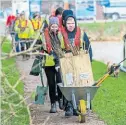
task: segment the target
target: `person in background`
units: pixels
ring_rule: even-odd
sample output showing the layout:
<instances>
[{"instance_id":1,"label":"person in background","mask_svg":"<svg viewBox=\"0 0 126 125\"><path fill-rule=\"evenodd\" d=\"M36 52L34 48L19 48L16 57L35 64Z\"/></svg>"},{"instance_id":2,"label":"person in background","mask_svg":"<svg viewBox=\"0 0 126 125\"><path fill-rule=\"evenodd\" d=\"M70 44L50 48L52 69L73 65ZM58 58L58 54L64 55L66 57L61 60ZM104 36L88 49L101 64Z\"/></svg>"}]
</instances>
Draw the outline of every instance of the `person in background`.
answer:
<instances>
[{"instance_id":1,"label":"person in background","mask_svg":"<svg viewBox=\"0 0 126 125\"><path fill-rule=\"evenodd\" d=\"M24 10L20 15L20 18L17 22L16 20L15 27L15 32L19 34L18 35L19 40L29 40L32 36L34 32L32 24L30 20L28 19L26 19ZM24 49L24 45L22 42L21 47L22 52L25 48ZM29 47L29 44L26 43L26 49L30 48Z\"/></svg>"},{"instance_id":2,"label":"person in background","mask_svg":"<svg viewBox=\"0 0 126 125\"><path fill-rule=\"evenodd\" d=\"M60 8L57 8L55 12L55 16L58 17L59 21L59 29L63 28L62 27L62 14L64 10L62 7L58 7Z\"/></svg>"},{"instance_id":3,"label":"person in background","mask_svg":"<svg viewBox=\"0 0 126 125\"><path fill-rule=\"evenodd\" d=\"M20 52L20 48L19 45L20 47L19 42L18 33L15 32L15 38L16 46L15 44L16 48L16 52ZM20 19L20 15L21 14L17 13L16 18L14 24L14 28L16 24ZM15 30L14 29L14 31L15 31Z\"/></svg>"},{"instance_id":4,"label":"person in background","mask_svg":"<svg viewBox=\"0 0 126 125\"><path fill-rule=\"evenodd\" d=\"M52 5L50 10L50 14L49 18L54 17L55 16L56 6L54 5Z\"/></svg>"},{"instance_id":5,"label":"person in background","mask_svg":"<svg viewBox=\"0 0 126 125\"><path fill-rule=\"evenodd\" d=\"M46 43L46 48L49 54L50 55L46 56L45 65L45 72L46 74L49 87L49 93L51 105L50 113L55 113L57 112L56 105L57 98L56 93L56 87L57 89L58 96L59 108L62 109L63 109L63 103L62 94L58 86L57 87L57 83L61 83L62 81L61 82L61 77L59 71L59 61L58 56L54 50L54 49L51 43L53 40L53 42L57 42L62 49L65 46L61 44L64 43L59 41L63 40L58 36L61 36L58 30L59 28L59 21L57 17L50 17L49 20L49 25L45 30L44 34ZM56 80L55 78L56 76Z\"/></svg>"},{"instance_id":6,"label":"person in background","mask_svg":"<svg viewBox=\"0 0 126 125\"><path fill-rule=\"evenodd\" d=\"M33 27L34 33L32 37L32 38L36 39L40 32L40 31L42 24L42 19L40 19L40 15L39 12L35 12L33 15L33 19L31 21ZM42 44L42 40L41 35L40 35L36 43L37 44Z\"/></svg>"},{"instance_id":7,"label":"person in background","mask_svg":"<svg viewBox=\"0 0 126 125\"><path fill-rule=\"evenodd\" d=\"M84 47L87 52L89 49L90 53L89 52L90 58L92 62L92 49L90 43L90 42L86 33L84 33L86 32L82 33L80 27L77 26L77 22L75 16L74 16L72 11L70 10L64 10L62 17L64 18L62 18L63 20L63 26L61 31L63 36L64 42L66 53L72 52L71 51L69 45L69 44L73 44L72 45L77 47L79 49L84 49ZM79 115L74 111L73 106L71 102L67 101L65 108L65 116Z\"/></svg>"},{"instance_id":8,"label":"person in background","mask_svg":"<svg viewBox=\"0 0 126 125\"><path fill-rule=\"evenodd\" d=\"M6 25L9 29L9 33L12 34L13 30L14 22L16 18L16 16L15 16L11 14L11 16L10 14L7 18Z\"/></svg>"}]
</instances>

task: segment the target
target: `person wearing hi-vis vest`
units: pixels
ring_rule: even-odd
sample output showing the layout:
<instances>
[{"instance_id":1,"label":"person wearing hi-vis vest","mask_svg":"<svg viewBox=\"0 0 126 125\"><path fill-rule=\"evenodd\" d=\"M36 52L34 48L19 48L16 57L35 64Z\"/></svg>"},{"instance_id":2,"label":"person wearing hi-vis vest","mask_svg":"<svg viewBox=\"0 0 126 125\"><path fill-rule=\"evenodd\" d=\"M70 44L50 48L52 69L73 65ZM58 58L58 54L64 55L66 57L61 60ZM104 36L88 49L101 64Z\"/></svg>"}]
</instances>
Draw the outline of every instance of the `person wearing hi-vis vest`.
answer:
<instances>
[{"instance_id":1,"label":"person wearing hi-vis vest","mask_svg":"<svg viewBox=\"0 0 126 125\"><path fill-rule=\"evenodd\" d=\"M22 13L21 11L20 18L17 22L16 20L15 27L15 32L19 34L18 35L19 40L26 40L31 39L34 32L31 21L27 19L26 19L24 10ZM21 47L22 52L24 49L24 45L22 42ZM29 48L29 44L26 44L27 50Z\"/></svg>"},{"instance_id":2,"label":"person wearing hi-vis vest","mask_svg":"<svg viewBox=\"0 0 126 125\"><path fill-rule=\"evenodd\" d=\"M36 38L38 35L40 31L42 24L42 19L40 19L40 15L39 12L35 12L33 15L33 19L31 21L34 31L34 33L32 37L32 38L36 39ZM36 43L37 44L42 44L42 40L41 35L40 35Z\"/></svg>"},{"instance_id":3,"label":"person wearing hi-vis vest","mask_svg":"<svg viewBox=\"0 0 126 125\"><path fill-rule=\"evenodd\" d=\"M44 30L44 34L46 43L46 48L48 52L49 55L46 56L45 63L45 72L46 74L49 87L49 93L51 105L50 113L55 113L57 112L56 105L57 98L56 94L56 90L57 90L58 96L59 107L62 111L63 107L63 99L62 94L58 86L57 87L57 83L61 83L62 82L61 80L61 76L59 70L59 62L58 55L54 52L53 48L54 49L51 43L52 41L54 42L58 41L57 43L62 47L60 48L64 48L63 42L59 42L64 40L63 39L63 38L60 32L58 31L59 27L59 21L57 17L50 17L49 20L49 26Z\"/></svg>"},{"instance_id":4,"label":"person wearing hi-vis vest","mask_svg":"<svg viewBox=\"0 0 126 125\"><path fill-rule=\"evenodd\" d=\"M92 49L90 43L90 42L86 33L84 33L86 32L82 33L80 27L77 26L77 22L75 16L73 14L72 10L64 10L63 13L62 18L63 16L62 20L63 18L63 26L61 30L64 41L64 44L66 52L67 53L71 52L71 50L69 46L70 43L72 46L76 46L79 49L83 49L81 50L86 49L84 50L89 51L90 59L92 62ZM79 115L74 111L73 107L72 102L68 102L68 100L65 107L65 116Z\"/></svg>"}]
</instances>

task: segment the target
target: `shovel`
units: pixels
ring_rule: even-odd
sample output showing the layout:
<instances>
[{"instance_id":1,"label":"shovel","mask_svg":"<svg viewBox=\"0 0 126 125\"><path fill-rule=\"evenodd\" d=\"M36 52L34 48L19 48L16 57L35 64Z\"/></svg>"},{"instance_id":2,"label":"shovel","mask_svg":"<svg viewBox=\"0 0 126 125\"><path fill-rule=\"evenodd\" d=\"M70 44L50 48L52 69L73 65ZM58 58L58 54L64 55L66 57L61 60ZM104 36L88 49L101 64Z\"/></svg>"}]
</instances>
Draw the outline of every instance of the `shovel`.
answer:
<instances>
[{"instance_id":1,"label":"shovel","mask_svg":"<svg viewBox=\"0 0 126 125\"><path fill-rule=\"evenodd\" d=\"M35 103L36 104L44 104L45 100L45 98L47 94L48 87L46 86L44 86L43 79L42 67L42 63L40 62L43 60L39 59L40 63L39 61L40 73L40 75L42 86L37 86L36 90Z\"/></svg>"}]
</instances>

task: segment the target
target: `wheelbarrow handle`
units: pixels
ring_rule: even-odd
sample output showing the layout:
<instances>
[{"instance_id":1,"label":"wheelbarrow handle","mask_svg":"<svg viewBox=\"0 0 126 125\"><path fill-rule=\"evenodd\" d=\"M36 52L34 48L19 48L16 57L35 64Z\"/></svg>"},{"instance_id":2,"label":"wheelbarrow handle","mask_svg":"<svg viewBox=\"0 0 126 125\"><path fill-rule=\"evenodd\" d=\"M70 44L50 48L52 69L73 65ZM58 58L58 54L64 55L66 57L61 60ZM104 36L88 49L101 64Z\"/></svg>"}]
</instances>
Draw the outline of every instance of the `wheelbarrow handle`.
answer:
<instances>
[{"instance_id":1,"label":"wheelbarrow handle","mask_svg":"<svg viewBox=\"0 0 126 125\"><path fill-rule=\"evenodd\" d=\"M96 83L91 86L97 86L97 87L107 78L115 71L120 67L120 64L126 60L126 58L125 58L116 66L112 65L110 69L103 77L99 79L97 83Z\"/></svg>"}]
</instances>

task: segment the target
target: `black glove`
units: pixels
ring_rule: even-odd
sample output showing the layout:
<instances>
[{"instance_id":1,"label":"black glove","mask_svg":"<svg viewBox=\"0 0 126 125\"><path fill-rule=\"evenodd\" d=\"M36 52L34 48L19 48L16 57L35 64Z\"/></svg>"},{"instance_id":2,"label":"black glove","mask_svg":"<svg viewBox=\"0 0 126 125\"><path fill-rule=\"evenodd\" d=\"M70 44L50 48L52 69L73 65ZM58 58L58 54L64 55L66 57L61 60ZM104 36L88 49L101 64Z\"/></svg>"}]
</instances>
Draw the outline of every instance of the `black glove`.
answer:
<instances>
[{"instance_id":1,"label":"black glove","mask_svg":"<svg viewBox=\"0 0 126 125\"><path fill-rule=\"evenodd\" d=\"M42 60L43 59L43 55L38 55L40 56L36 56L36 58Z\"/></svg>"}]
</instances>

